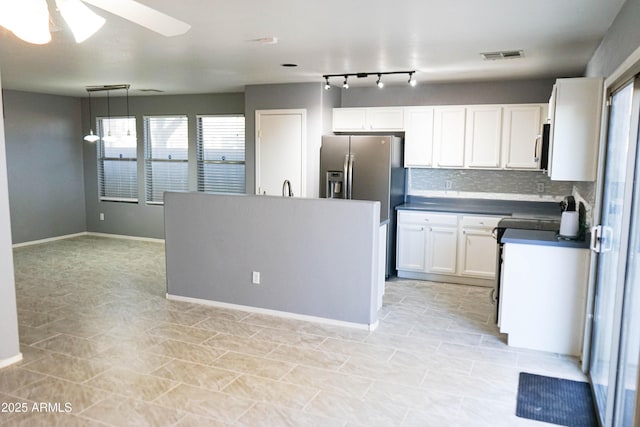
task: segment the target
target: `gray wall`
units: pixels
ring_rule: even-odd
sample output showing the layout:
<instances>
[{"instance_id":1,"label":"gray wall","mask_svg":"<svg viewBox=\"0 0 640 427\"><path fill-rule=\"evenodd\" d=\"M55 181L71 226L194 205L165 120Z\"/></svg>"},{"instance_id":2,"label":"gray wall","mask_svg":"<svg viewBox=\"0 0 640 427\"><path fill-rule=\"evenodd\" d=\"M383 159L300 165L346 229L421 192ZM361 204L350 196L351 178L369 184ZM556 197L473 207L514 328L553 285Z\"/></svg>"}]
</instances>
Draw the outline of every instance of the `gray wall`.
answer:
<instances>
[{"instance_id":1,"label":"gray wall","mask_svg":"<svg viewBox=\"0 0 640 427\"><path fill-rule=\"evenodd\" d=\"M75 98L14 91L4 91L5 111L5 126L7 153L7 161L13 241L17 243L82 232L86 230L86 220L84 200L84 185L82 155L82 141L80 117L81 108L79 99Z\"/></svg>"},{"instance_id":2,"label":"gray wall","mask_svg":"<svg viewBox=\"0 0 640 427\"><path fill-rule=\"evenodd\" d=\"M346 90L333 87L331 91L342 91L342 107L407 106L436 105L481 104L504 103L546 103L549 99L555 79L536 79L532 80L524 80L477 82L436 83L420 82L415 88L408 85L392 86L390 85L381 90L376 87L352 87Z\"/></svg>"},{"instance_id":3,"label":"gray wall","mask_svg":"<svg viewBox=\"0 0 640 427\"><path fill-rule=\"evenodd\" d=\"M307 122L306 161L306 197L317 197L319 189L319 152L321 144L321 136L330 131L331 127L326 116L333 106L338 107L340 99L337 94L326 94L322 83L296 83L292 84L262 85L250 85L245 88L246 147L247 165L247 193L255 195L255 116L256 110L284 109L306 109Z\"/></svg>"},{"instance_id":4,"label":"gray wall","mask_svg":"<svg viewBox=\"0 0 640 427\"><path fill-rule=\"evenodd\" d=\"M172 96L154 96L130 97L129 113L137 119L138 156L138 203L104 202L99 201L98 192L96 143L84 143L85 196L87 221L87 231L155 238L164 238L163 209L162 205L147 205L145 201L143 122L143 117L147 115L187 115L189 119L189 181L191 190L196 190L196 115L219 114L244 114L243 93L215 94ZM106 98L93 96L92 101L92 126L95 130L95 116L107 117L107 107ZM126 97L111 97L111 116L126 116ZM84 99L82 122L83 135L89 132L88 99ZM104 221L99 220L99 213L104 213Z\"/></svg>"},{"instance_id":5,"label":"gray wall","mask_svg":"<svg viewBox=\"0 0 640 427\"><path fill-rule=\"evenodd\" d=\"M607 77L633 52L640 47L640 0L627 0L597 49L587 65L586 72L586 76L593 77Z\"/></svg>"},{"instance_id":6,"label":"gray wall","mask_svg":"<svg viewBox=\"0 0 640 427\"><path fill-rule=\"evenodd\" d=\"M4 122L0 119L0 365L7 359L15 357L20 354L18 331L14 274L10 216L8 183L7 178L7 160L6 156ZM2 99L0 99L0 111L2 111ZM0 92L2 87L0 82Z\"/></svg>"},{"instance_id":7,"label":"gray wall","mask_svg":"<svg viewBox=\"0 0 640 427\"><path fill-rule=\"evenodd\" d=\"M168 294L295 313L363 324L371 324L377 321L379 202L352 201L241 195L217 195L198 193L167 193L165 199L166 250ZM261 285L252 284L252 271L260 271Z\"/></svg>"}]
</instances>

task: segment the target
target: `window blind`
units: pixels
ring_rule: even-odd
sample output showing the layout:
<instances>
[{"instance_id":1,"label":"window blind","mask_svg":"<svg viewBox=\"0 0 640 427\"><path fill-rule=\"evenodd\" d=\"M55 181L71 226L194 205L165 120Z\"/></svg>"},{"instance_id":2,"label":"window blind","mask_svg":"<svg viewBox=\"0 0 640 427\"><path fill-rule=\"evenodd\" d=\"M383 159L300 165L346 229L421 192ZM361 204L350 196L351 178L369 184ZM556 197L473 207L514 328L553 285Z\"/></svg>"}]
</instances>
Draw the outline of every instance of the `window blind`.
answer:
<instances>
[{"instance_id":1,"label":"window blind","mask_svg":"<svg viewBox=\"0 0 640 427\"><path fill-rule=\"evenodd\" d=\"M108 201L137 202L138 198L137 173L137 148L136 125L135 117L126 117L106 118L98 117L97 122L98 135L102 138L97 142L99 200Z\"/></svg>"},{"instance_id":2,"label":"window blind","mask_svg":"<svg viewBox=\"0 0 640 427\"><path fill-rule=\"evenodd\" d=\"M186 116L154 116L144 118L145 160L146 192L146 202L152 204L164 204L163 197L165 191L188 191L188 120Z\"/></svg>"},{"instance_id":3,"label":"window blind","mask_svg":"<svg viewBox=\"0 0 640 427\"><path fill-rule=\"evenodd\" d=\"M198 191L226 193L245 193L245 118L241 116L197 116L197 159Z\"/></svg>"}]
</instances>

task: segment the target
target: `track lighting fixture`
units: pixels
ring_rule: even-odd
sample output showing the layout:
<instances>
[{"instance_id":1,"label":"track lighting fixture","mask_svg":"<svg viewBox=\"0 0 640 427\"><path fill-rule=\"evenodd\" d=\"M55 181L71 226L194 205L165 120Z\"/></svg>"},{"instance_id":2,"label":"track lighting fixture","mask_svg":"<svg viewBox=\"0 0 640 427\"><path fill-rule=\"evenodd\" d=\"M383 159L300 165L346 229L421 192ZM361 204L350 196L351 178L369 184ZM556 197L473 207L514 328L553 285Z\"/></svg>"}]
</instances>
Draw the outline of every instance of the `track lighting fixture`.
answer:
<instances>
[{"instance_id":1,"label":"track lighting fixture","mask_svg":"<svg viewBox=\"0 0 640 427\"><path fill-rule=\"evenodd\" d=\"M382 75L403 74L409 74L408 84L412 87L416 86L416 81L413 77L415 70L405 71L381 72L362 72L358 73L336 74L329 74L321 76L325 79L324 89L329 90L331 87L329 79L335 77L344 77L343 89L349 89L348 77L353 76L360 78L365 78L371 75L377 75L376 86L381 89L385 86L382 80Z\"/></svg>"},{"instance_id":2,"label":"track lighting fixture","mask_svg":"<svg viewBox=\"0 0 640 427\"><path fill-rule=\"evenodd\" d=\"M410 72L409 74L409 78L408 82L411 87L415 87L417 83L412 77L414 73L415 72Z\"/></svg>"}]
</instances>

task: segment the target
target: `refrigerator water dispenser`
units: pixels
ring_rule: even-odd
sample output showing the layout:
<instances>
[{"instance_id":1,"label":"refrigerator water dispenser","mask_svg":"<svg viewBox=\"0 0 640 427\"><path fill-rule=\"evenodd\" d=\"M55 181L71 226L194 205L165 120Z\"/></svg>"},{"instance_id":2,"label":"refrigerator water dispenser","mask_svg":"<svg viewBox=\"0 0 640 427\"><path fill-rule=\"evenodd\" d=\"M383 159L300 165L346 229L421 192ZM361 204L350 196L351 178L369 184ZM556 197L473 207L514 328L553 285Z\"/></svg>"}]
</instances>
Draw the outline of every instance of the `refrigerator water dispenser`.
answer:
<instances>
[{"instance_id":1,"label":"refrigerator water dispenser","mask_svg":"<svg viewBox=\"0 0 640 427\"><path fill-rule=\"evenodd\" d=\"M326 174L326 198L344 198L343 190L344 186L344 172L340 171L327 171Z\"/></svg>"}]
</instances>

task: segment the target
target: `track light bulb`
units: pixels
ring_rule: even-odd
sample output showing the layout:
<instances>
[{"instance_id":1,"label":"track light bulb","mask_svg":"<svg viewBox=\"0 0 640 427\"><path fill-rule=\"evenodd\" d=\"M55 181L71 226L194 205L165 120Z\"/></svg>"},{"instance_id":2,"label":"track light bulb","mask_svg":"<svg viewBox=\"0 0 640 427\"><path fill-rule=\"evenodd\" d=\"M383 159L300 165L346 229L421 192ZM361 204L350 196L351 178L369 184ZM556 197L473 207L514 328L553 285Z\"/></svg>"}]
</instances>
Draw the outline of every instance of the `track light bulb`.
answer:
<instances>
[{"instance_id":1,"label":"track light bulb","mask_svg":"<svg viewBox=\"0 0 640 427\"><path fill-rule=\"evenodd\" d=\"M377 87L381 89L384 87L384 83L381 80L381 74L378 74L378 79L376 83Z\"/></svg>"},{"instance_id":2,"label":"track light bulb","mask_svg":"<svg viewBox=\"0 0 640 427\"><path fill-rule=\"evenodd\" d=\"M415 87L417 83L417 81L412 78L413 73L409 73L409 78L408 82L411 87Z\"/></svg>"},{"instance_id":3,"label":"track light bulb","mask_svg":"<svg viewBox=\"0 0 640 427\"><path fill-rule=\"evenodd\" d=\"M325 77L325 83L324 88L325 90L329 90L331 87L329 82L329 78L327 77Z\"/></svg>"},{"instance_id":4,"label":"track light bulb","mask_svg":"<svg viewBox=\"0 0 640 427\"><path fill-rule=\"evenodd\" d=\"M348 77L346 75L345 77L345 81L344 79L343 87L344 89L348 89L349 87L348 81Z\"/></svg>"}]
</instances>

